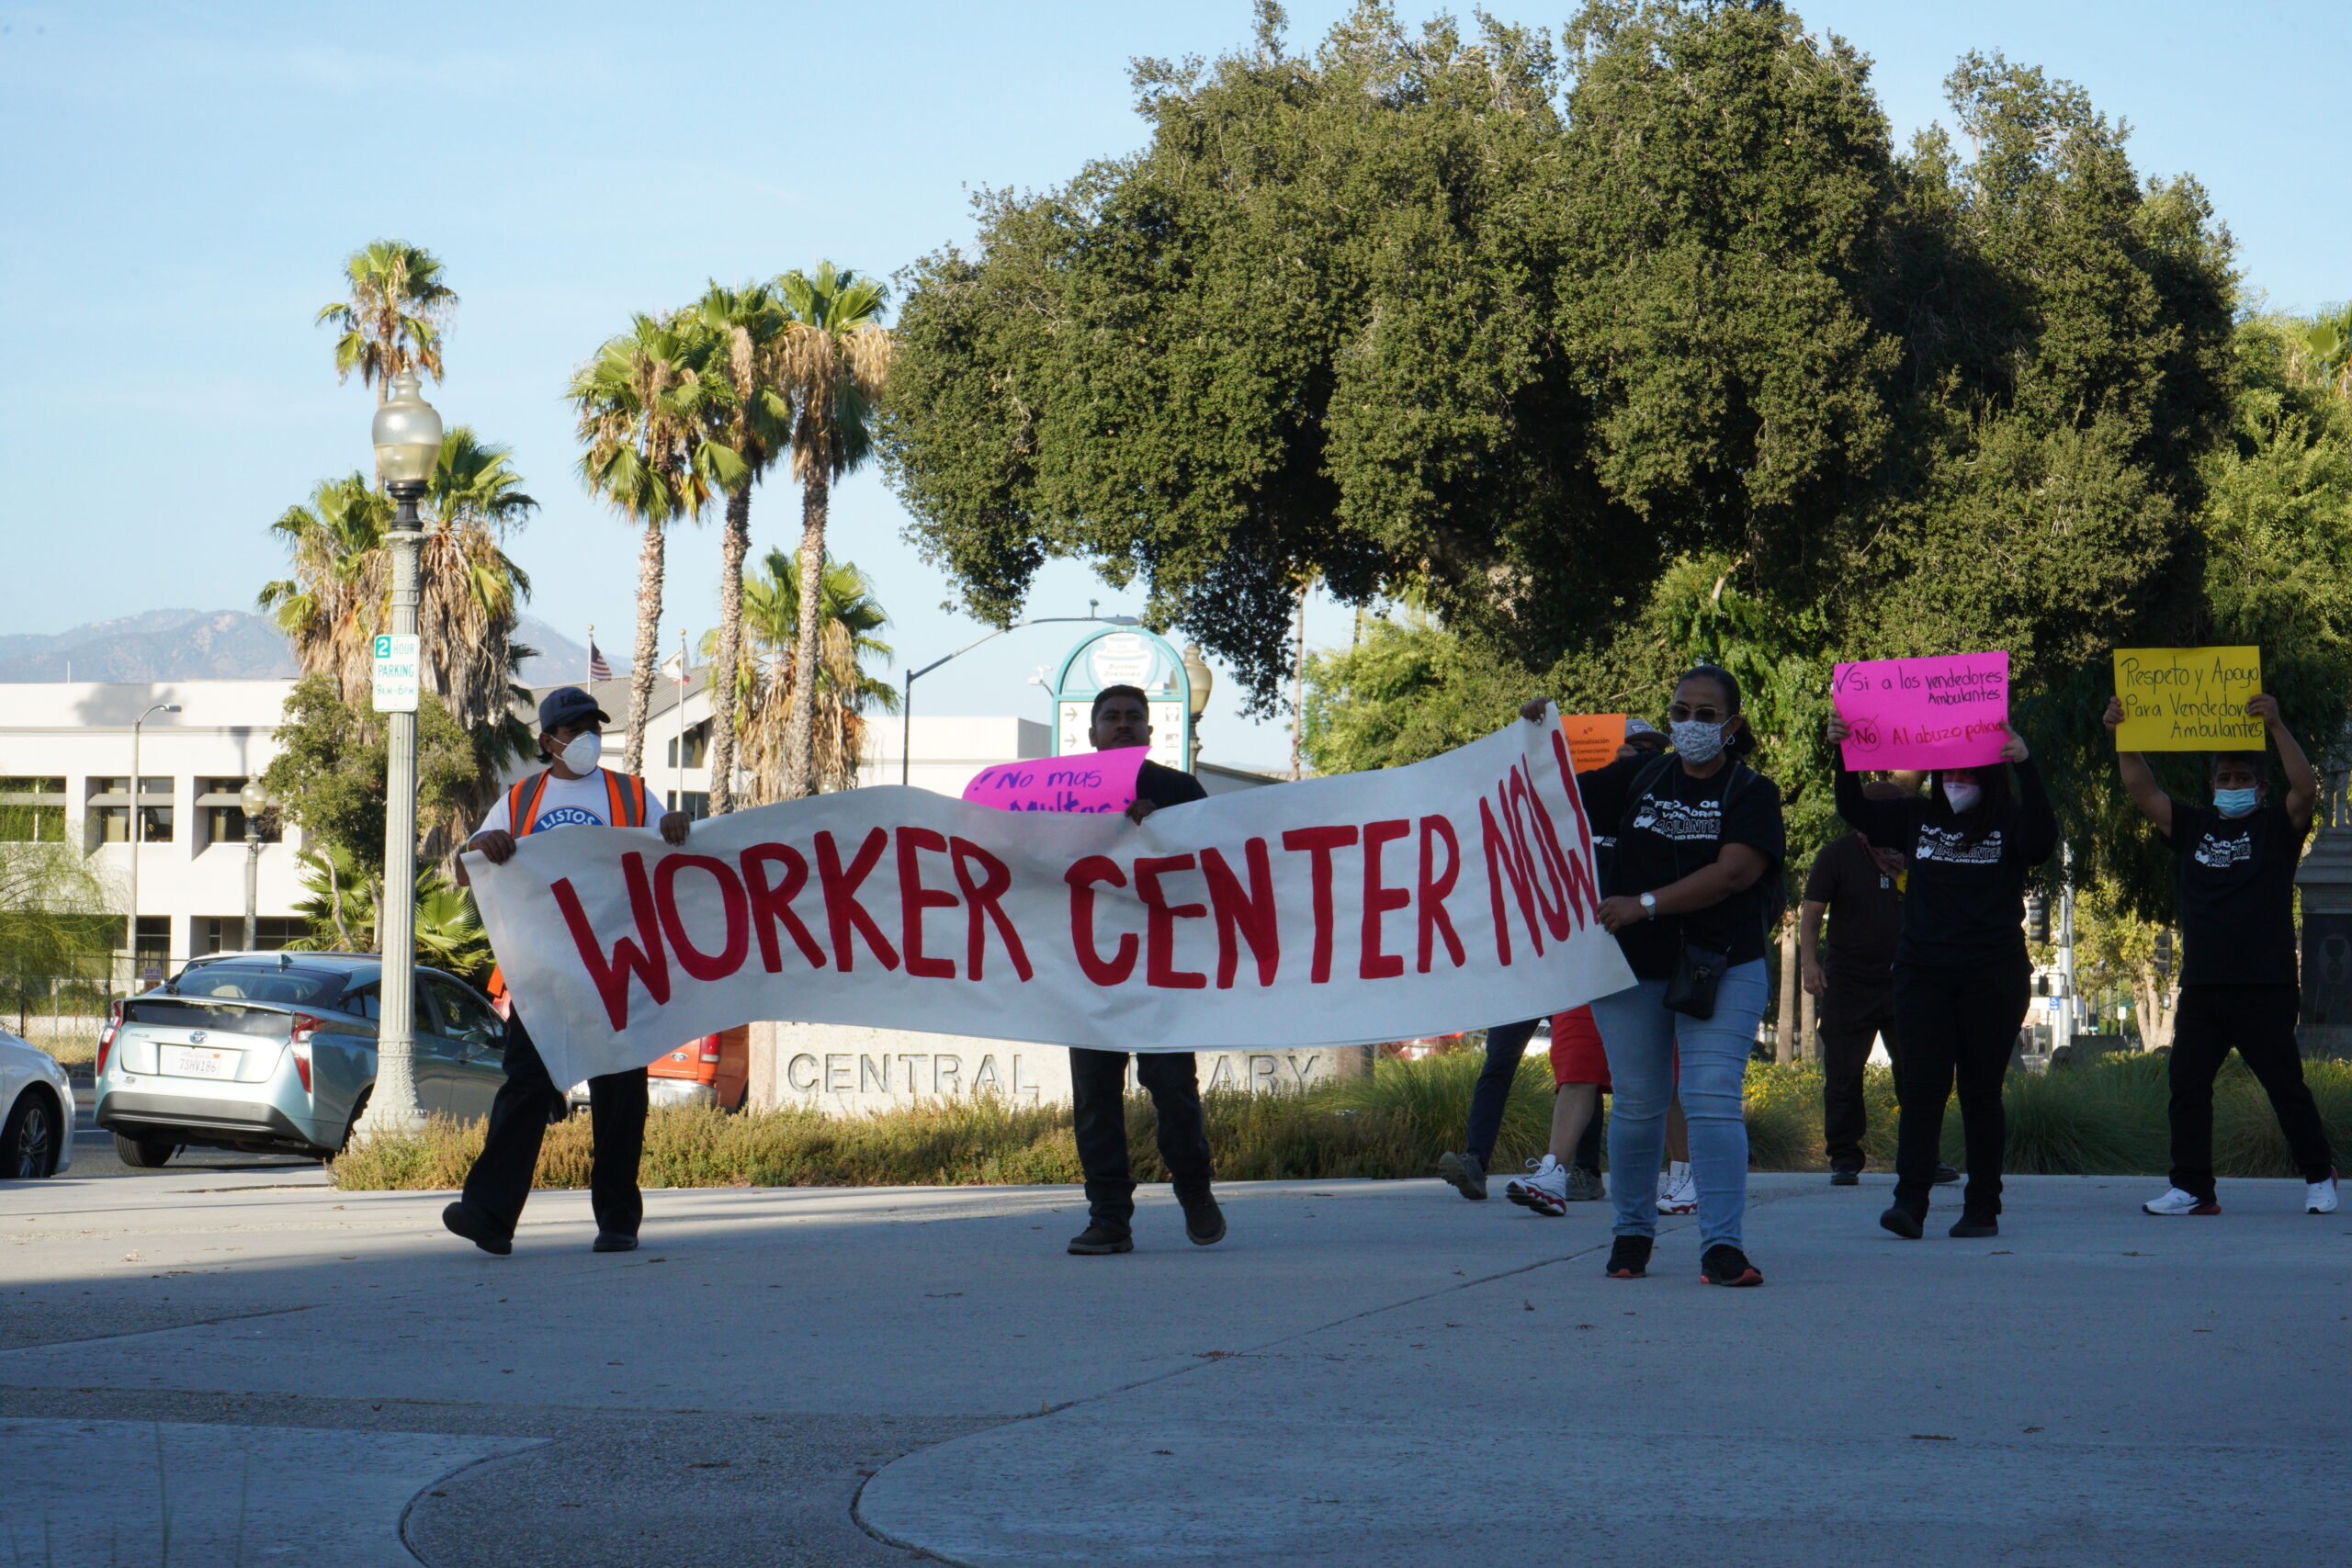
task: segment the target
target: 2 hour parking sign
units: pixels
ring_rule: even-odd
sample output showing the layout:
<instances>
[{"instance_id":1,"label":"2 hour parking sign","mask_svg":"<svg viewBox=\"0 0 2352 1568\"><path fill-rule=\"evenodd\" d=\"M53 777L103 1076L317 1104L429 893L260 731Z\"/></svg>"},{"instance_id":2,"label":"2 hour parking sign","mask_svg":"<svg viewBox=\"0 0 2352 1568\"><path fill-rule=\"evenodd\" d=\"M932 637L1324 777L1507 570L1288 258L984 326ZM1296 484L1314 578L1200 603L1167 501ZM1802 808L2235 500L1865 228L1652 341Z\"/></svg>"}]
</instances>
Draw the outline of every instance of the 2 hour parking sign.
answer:
<instances>
[{"instance_id":1,"label":"2 hour parking sign","mask_svg":"<svg viewBox=\"0 0 2352 1568\"><path fill-rule=\"evenodd\" d=\"M416 711L419 682L420 637L414 635L380 634L374 638L373 705L379 713Z\"/></svg>"}]
</instances>

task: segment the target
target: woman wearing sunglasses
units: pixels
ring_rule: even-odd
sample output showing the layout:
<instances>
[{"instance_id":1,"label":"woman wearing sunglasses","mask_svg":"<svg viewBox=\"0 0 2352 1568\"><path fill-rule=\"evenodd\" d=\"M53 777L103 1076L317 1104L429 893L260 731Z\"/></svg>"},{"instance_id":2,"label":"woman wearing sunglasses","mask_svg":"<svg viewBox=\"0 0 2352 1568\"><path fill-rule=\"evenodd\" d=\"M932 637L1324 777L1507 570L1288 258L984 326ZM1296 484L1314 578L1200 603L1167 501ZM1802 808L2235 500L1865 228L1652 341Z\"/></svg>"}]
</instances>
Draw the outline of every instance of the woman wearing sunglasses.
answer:
<instances>
[{"instance_id":1,"label":"woman wearing sunglasses","mask_svg":"<svg viewBox=\"0 0 2352 1568\"><path fill-rule=\"evenodd\" d=\"M2030 965L2022 926L2026 879L2056 849L2057 821L2023 739L2007 728L1999 763L1937 772L1928 796L1868 799L1858 773L1841 769L1835 779L1838 815L1875 843L1901 849L1911 863L1894 971L1894 1002L1899 1039L1897 1179L1893 1203L1880 1217L1883 1228L1908 1240L1922 1236L1938 1165L1946 1103L1956 1083L1965 1137L1967 1183L1952 1237L1985 1237L1998 1235L2006 1122L2001 1089L2029 1002ZM1836 745L1850 733L1845 719L1832 716L1826 737Z\"/></svg>"},{"instance_id":2,"label":"woman wearing sunglasses","mask_svg":"<svg viewBox=\"0 0 2352 1568\"><path fill-rule=\"evenodd\" d=\"M1657 1185L1667 1110L1679 1085L1697 1188L1702 1282L1733 1287L1763 1282L1741 1246L1748 1155L1742 1097L1746 1067L1767 1000L1766 931L1781 913L1774 873L1785 857L1785 836L1778 787L1736 760L1754 750L1735 678L1721 669L1702 664L1677 682L1668 711L1671 755L1623 759L1577 777L1595 833L1615 832L1616 849L1606 868L1600 920L1617 939L1637 983L1592 1003L1615 1093L1609 1131L1615 1238L1606 1274L1621 1280L1643 1277L1652 1252L1657 1217Z\"/></svg>"}]
</instances>

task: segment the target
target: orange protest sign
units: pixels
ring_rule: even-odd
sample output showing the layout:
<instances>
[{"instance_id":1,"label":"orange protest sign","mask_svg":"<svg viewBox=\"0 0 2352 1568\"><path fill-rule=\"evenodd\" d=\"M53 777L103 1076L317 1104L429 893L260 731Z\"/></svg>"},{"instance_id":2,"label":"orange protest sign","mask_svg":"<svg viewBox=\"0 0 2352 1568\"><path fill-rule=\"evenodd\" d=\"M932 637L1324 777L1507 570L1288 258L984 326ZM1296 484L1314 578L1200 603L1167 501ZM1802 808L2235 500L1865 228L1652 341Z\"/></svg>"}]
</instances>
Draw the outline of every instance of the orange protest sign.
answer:
<instances>
[{"instance_id":1,"label":"orange protest sign","mask_svg":"<svg viewBox=\"0 0 2352 1568\"><path fill-rule=\"evenodd\" d=\"M1596 769L1614 761L1626 733L1624 714L1590 715L1562 715L1560 720L1565 739L1569 749L1574 770L1580 773Z\"/></svg>"}]
</instances>

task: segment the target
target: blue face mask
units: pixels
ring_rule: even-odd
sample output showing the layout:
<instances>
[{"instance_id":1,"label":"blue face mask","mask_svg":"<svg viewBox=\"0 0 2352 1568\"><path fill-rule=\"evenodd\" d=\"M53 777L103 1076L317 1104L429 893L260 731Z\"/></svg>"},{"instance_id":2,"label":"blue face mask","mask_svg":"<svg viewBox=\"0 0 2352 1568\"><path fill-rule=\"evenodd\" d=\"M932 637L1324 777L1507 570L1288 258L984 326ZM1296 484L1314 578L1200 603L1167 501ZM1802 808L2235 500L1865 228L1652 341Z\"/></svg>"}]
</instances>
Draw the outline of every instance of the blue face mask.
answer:
<instances>
[{"instance_id":1,"label":"blue face mask","mask_svg":"<svg viewBox=\"0 0 2352 1568\"><path fill-rule=\"evenodd\" d=\"M2242 818L2253 812L2258 805L2259 790L2255 788L2240 789L2215 789L2213 795L2214 807L2223 817L2232 818Z\"/></svg>"}]
</instances>

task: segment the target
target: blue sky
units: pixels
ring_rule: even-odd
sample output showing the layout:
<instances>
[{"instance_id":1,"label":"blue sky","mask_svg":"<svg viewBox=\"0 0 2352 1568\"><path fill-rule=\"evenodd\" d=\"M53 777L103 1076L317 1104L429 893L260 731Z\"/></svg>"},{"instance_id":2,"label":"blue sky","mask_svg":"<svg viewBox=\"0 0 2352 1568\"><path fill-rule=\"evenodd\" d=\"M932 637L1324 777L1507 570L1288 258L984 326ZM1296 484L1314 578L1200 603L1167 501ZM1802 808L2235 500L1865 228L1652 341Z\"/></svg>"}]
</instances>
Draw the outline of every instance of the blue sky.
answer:
<instances>
[{"instance_id":1,"label":"blue sky","mask_svg":"<svg viewBox=\"0 0 2352 1568\"><path fill-rule=\"evenodd\" d=\"M808 4L15 5L0 0L0 126L7 183L0 260L0 457L6 464L7 631L40 632L158 606L243 607L280 563L266 525L322 477L366 463L370 394L335 382L315 310L335 295L341 257L372 237L399 235L436 250L464 300L447 341L449 378L429 394L447 415L509 446L544 510L513 548L537 584L533 612L625 652L633 618L633 538L580 491L561 387L570 369L634 311L684 303L711 277L734 281L828 258L881 275L969 231L969 187L1046 186L1141 141L1125 82L1130 56L1217 52L1248 38L1247 0ZM2246 285L2283 309L2343 299L2352 218L2329 148L2352 11L2339 4L1817 0L1799 12L1863 50L1899 138L1944 112L1939 83L1964 50L1997 51L2084 84L2103 110L2131 122L2143 174L2196 173L2238 240ZM836 496L835 547L876 576L903 658L926 663L979 629L940 608L947 585L899 536L905 515L877 479L862 476ZM923 682L922 711L1043 713L1027 675L1064 651L1063 627L1008 637ZM673 539L666 646L714 618L717 536L706 528ZM1286 761L1286 729L1246 723L1221 699L1204 733L1204 757L1246 767ZM1041 575L1034 615L1134 608L1072 563ZM797 506L779 485L754 507L757 548L797 538ZM1325 0L1291 6L1293 42L1307 45L1347 6ZM1566 18L1568 0L1491 0L1499 15L1537 25ZM1345 640L1349 612L1317 605L1309 640Z\"/></svg>"}]
</instances>

